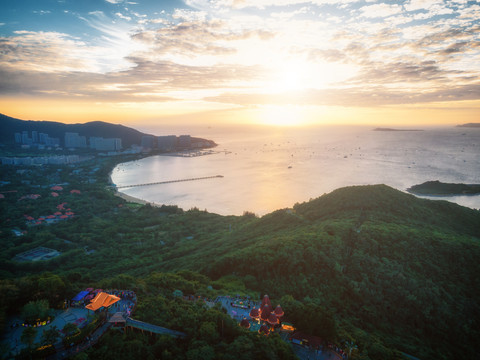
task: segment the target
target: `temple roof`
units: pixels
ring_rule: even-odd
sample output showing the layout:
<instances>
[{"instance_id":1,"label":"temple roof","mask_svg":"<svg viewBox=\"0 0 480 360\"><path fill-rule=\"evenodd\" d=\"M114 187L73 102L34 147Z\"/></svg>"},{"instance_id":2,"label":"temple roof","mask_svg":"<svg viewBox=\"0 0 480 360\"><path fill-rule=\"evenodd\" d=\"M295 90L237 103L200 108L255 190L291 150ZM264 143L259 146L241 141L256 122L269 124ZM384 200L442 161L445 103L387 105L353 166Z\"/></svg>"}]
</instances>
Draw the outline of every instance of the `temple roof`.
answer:
<instances>
[{"instance_id":1,"label":"temple roof","mask_svg":"<svg viewBox=\"0 0 480 360\"><path fill-rule=\"evenodd\" d=\"M103 292L101 292L97 294L97 295L85 308L95 311L102 307L108 307L120 300L120 298L114 295L110 295L110 294Z\"/></svg>"},{"instance_id":2,"label":"temple roof","mask_svg":"<svg viewBox=\"0 0 480 360\"><path fill-rule=\"evenodd\" d=\"M269 331L269 327L267 325L263 324L263 326L262 324L258 332L261 333L265 333L263 334L268 335Z\"/></svg>"},{"instance_id":3,"label":"temple roof","mask_svg":"<svg viewBox=\"0 0 480 360\"><path fill-rule=\"evenodd\" d=\"M282 317L284 314L284 312L280 305L277 305L277 306L274 311L275 315L278 317Z\"/></svg>"},{"instance_id":4,"label":"temple roof","mask_svg":"<svg viewBox=\"0 0 480 360\"><path fill-rule=\"evenodd\" d=\"M268 321L269 324L274 325L278 324L279 322L279 321L275 313L273 311L269 316L267 321Z\"/></svg>"},{"instance_id":5,"label":"temple roof","mask_svg":"<svg viewBox=\"0 0 480 360\"><path fill-rule=\"evenodd\" d=\"M125 323L126 321L126 320L121 312L117 312L112 316L108 322L111 323Z\"/></svg>"},{"instance_id":6,"label":"temple roof","mask_svg":"<svg viewBox=\"0 0 480 360\"><path fill-rule=\"evenodd\" d=\"M270 300L268 295L264 295L264 298L262 300L261 307L262 309L264 305L267 304L271 307L272 307Z\"/></svg>"},{"instance_id":7,"label":"temple roof","mask_svg":"<svg viewBox=\"0 0 480 360\"><path fill-rule=\"evenodd\" d=\"M260 316L259 309L256 309L255 307L253 308L252 308L249 314L251 318L257 319Z\"/></svg>"},{"instance_id":8,"label":"temple roof","mask_svg":"<svg viewBox=\"0 0 480 360\"><path fill-rule=\"evenodd\" d=\"M271 311L270 307L267 305L266 305L261 309L261 313L260 318L265 321L267 320L270 315Z\"/></svg>"},{"instance_id":9,"label":"temple roof","mask_svg":"<svg viewBox=\"0 0 480 360\"><path fill-rule=\"evenodd\" d=\"M240 323L240 326L246 328L246 329L250 328L250 322L245 318L244 317Z\"/></svg>"}]
</instances>

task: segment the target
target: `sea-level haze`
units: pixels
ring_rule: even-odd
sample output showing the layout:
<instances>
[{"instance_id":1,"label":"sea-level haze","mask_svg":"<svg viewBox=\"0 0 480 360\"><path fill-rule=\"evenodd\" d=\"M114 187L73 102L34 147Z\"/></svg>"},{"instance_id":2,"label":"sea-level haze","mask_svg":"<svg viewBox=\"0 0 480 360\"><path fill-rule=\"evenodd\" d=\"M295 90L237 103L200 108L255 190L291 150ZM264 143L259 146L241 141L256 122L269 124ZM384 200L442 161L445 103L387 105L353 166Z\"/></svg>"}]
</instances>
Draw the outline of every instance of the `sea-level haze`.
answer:
<instances>
[{"instance_id":1,"label":"sea-level haze","mask_svg":"<svg viewBox=\"0 0 480 360\"><path fill-rule=\"evenodd\" d=\"M330 124L454 124L478 121L480 106L480 24L480 5L478 1L458 0L447 1L431 0L386 1L364 0L105 0L89 1L67 0L2 0L0 4L0 108L2 113L23 119L80 122L103 120L133 126L183 122L191 124L250 123L280 125Z\"/></svg>"},{"instance_id":2,"label":"sea-level haze","mask_svg":"<svg viewBox=\"0 0 480 360\"><path fill-rule=\"evenodd\" d=\"M480 129L453 128L427 128L423 131L374 131L369 127L315 127L304 129L278 128L274 129L258 127L196 129L200 135L214 139L220 145L214 149L214 154L196 157L154 156L118 165L112 173L112 180L117 186L214 176L221 175L225 177L121 189L123 193L157 204L177 205L186 210L194 207L223 215L241 215L245 210L260 215L282 208L292 207L295 203L307 201L344 186L375 184L383 183L403 191L414 185L433 180L455 183L480 183ZM472 208L480 208L480 196L439 197Z\"/></svg>"}]
</instances>

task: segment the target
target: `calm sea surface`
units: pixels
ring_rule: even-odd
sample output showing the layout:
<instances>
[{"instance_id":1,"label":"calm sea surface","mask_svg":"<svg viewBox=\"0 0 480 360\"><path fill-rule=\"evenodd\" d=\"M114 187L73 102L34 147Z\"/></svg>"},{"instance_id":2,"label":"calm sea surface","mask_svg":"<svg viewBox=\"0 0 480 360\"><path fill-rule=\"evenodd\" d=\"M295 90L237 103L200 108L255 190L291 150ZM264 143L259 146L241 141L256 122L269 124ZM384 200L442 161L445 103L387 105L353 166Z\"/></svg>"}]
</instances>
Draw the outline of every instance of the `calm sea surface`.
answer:
<instances>
[{"instance_id":1,"label":"calm sea surface","mask_svg":"<svg viewBox=\"0 0 480 360\"><path fill-rule=\"evenodd\" d=\"M112 180L117 186L220 175L224 177L201 180L121 189L126 194L158 204L173 204L187 210L193 207L224 215L240 215L247 210L260 216L277 209L291 207L298 202L303 202L344 186L372 184L386 184L402 191L413 185L432 180L454 183L480 183L480 129L468 128L426 128L422 131L372 131L373 127L324 127L295 129L289 128L205 128L183 129L148 129L150 133L160 135L185 133L214 140L219 146L213 149L214 154L196 157L154 156L118 165L112 172ZM440 198L473 208L480 208L480 196L458 196Z\"/></svg>"}]
</instances>

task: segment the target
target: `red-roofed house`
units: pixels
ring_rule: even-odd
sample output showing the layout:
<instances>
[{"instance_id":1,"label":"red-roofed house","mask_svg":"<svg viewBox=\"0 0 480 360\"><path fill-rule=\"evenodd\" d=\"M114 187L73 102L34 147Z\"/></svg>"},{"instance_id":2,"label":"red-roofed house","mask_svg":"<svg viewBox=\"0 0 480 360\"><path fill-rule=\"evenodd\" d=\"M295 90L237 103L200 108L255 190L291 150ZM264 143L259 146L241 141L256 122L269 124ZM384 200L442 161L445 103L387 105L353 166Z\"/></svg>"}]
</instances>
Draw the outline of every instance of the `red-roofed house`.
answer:
<instances>
[{"instance_id":1,"label":"red-roofed house","mask_svg":"<svg viewBox=\"0 0 480 360\"><path fill-rule=\"evenodd\" d=\"M63 189L63 187L57 185L52 187L51 186L51 190L58 191L62 191Z\"/></svg>"},{"instance_id":2,"label":"red-roofed house","mask_svg":"<svg viewBox=\"0 0 480 360\"><path fill-rule=\"evenodd\" d=\"M69 192L72 194L81 194L81 191L76 189L74 189Z\"/></svg>"},{"instance_id":3,"label":"red-roofed house","mask_svg":"<svg viewBox=\"0 0 480 360\"><path fill-rule=\"evenodd\" d=\"M51 196L53 197L57 197L60 195L56 192L51 192Z\"/></svg>"}]
</instances>

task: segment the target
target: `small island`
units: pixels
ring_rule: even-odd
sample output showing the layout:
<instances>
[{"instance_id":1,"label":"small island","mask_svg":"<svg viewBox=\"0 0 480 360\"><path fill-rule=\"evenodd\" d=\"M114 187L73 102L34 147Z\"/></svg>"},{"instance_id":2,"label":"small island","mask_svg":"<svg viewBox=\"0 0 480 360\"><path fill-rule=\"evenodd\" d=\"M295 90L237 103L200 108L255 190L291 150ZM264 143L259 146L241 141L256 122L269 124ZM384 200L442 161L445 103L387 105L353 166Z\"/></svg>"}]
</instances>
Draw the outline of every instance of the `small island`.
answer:
<instances>
[{"instance_id":1,"label":"small island","mask_svg":"<svg viewBox=\"0 0 480 360\"><path fill-rule=\"evenodd\" d=\"M373 129L373 131L382 131L387 132L404 131L425 131L422 129L403 129L385 128L380 128L382 127Z\"/></svg>"},{"instance_id":2,"label":"small island","mask_svg":"<svg viewBox=\"0 0 480 360\"><path fill-rule=\"evenodd\" d=\"M415 185L407 189L408 192L418 195L431 195L440 196L463 195L475 195L480 194L480 184L467 184L443 183L437 180L435 181L428 181L422 184Z\"/></svg>"},{"instance_id":3,"label":"small island","mask_svg":"<svg viewBox=\"0 0 480 360\"><path fill-rule=\"evenodd\" d=\"M455 127L459 127L474 128L480 128L480 123L465 123L467 124L458 125Z\"/></svg>"}]
</instances>

